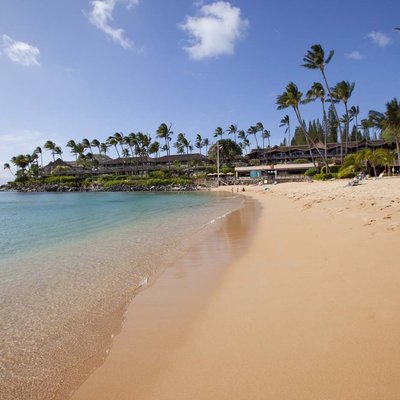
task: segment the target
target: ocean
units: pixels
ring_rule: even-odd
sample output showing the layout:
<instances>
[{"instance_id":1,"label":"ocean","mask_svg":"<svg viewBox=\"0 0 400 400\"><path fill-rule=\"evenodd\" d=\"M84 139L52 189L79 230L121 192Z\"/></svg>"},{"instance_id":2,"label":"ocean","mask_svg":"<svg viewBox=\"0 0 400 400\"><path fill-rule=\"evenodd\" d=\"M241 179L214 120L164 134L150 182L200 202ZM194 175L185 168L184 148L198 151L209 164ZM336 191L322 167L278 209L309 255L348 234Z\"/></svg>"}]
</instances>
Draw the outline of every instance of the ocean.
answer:
<instances>
[{"instance_id":1,"label":"ocean","mask_svg":"<svg viewBox=\"0 0 400 400\"><path fill-rule=\"evenodd\" d=\"M196 242L215 232L219 220L243 205L243 199L239 196L210 192L192 193L0 193L0 399L61 399L86 374L106 356L113 336L120 328L127 305L138 291Z\"/></svg>"}]
</instances>

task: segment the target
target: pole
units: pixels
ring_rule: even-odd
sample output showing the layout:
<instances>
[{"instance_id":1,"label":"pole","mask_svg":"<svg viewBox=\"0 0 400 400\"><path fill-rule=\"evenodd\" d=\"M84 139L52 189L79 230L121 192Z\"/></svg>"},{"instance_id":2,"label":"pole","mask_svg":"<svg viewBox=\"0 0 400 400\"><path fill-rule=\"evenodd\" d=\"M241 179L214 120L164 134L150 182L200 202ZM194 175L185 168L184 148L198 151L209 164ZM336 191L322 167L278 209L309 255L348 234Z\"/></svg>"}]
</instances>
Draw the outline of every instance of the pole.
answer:
<instances>
[{"instance_id":1,"label":"pole","mask_svg":"<svg viewBox=\"0 0 400 400\"><path fill-rule=\"evenodd\" d=\"M217 141L217 185L219 188L220 181L219 160L219 141Z\"/></svg>"}]
</instances>

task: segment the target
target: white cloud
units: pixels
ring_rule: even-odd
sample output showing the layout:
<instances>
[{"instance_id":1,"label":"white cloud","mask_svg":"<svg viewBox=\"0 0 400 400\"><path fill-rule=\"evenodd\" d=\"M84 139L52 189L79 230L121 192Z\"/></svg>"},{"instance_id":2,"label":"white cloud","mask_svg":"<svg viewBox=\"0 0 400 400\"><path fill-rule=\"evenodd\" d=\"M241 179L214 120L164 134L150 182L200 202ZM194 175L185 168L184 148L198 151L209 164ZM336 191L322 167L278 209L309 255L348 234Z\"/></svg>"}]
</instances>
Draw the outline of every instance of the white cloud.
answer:
<instances>
[{"instance_id":1,"label":"white cloud","mask_svg":"<svg viewBox=\"0 0 400 400\"><path fill-rule=\"evenodd\" d=\"M371 31L367 36L367 38L370 38L374 44L376 44L381 47L385 47L392 42L392 38L386 34L382 32L378 31Z\"/></svg>"},{"instance_id":2,"label":"white cloud","mask_svg":"<svg viewBox=\"0 0 400 400\"><path fill-rule=\"evenodd\" d=\"M241 17L241 12L240 8L232 6L229 2L223 1L217 1L207 5L198 4L199 9L198 16L187 16L185 22L177 26L189 34L190 45L184 48L191 58L198 60L210 57L216 57L220 55L228 55L234 53L236 41L242 36L249 24L248 20Z\"/></svg>"},{"instance_id":3,"label":"white cloud","mask_svg":"<svg viewBox=\"0 0 400 400\"><path fill-rule=\"evenodd\" d=\"M358 61L363 59L366 57L358 51L354 50L356 51L351 51L350 53L346 53L345 56L347 59L354 60Z\"/></svg>"},{"instance_id":4,"label":"white cloud","mask_svg":"<svg viewBox=\"0 0 400 400\"><path fill-rule=\"evenodd\" d=\"M10 60L21 65L26 66L40 66L38 59L40 55L40 52L38 48L27 43L19 41L13 39L7 35L4 34L0 36L0 47L3 47L6 55Z\"/></svg>"},{"instance_id":5,"label":"white cloud","mask_svg":"<svg viewBox=\"0 0 400 400\"><path fill-rule=\"evenodd\" d=\"M106 35L119 44L124 48L130 48L133 46L133 42L125 36L124 30L120 28L114 28L110 26L110 22L113 21L113 12L115 7L117 3L125 3L127 10L138 4L139 0L90 0L91 9L87 15L90 22L106 34Z\"/></svg>"}]
</instances>

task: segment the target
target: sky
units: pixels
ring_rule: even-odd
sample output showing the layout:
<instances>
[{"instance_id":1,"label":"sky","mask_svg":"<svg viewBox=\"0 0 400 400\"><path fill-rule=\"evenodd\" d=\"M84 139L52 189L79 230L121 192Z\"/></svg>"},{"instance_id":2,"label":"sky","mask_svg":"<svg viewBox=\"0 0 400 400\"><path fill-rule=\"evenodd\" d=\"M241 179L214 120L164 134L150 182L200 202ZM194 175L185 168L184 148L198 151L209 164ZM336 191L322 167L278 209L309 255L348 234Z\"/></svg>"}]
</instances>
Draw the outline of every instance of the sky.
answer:
<instances>
[{"instance_id":1,"label":"sky","mask_svg":"<svg viewBox=\"0 0 400 400\"><path fill-rule=\"evenodd\" d=\"M50 139L64 148L64 158L73 159L65 145L68 140L97 139L103 141L114 133L146 132L154 138L157 127L163 122L172 124L174 133L184 132L193 143L197 133L212 140L215 128L237 124L239 129L246 129L260 121L271 131L271 144L278 144L284 139L284 130L278 126L281 118L287 113L295 120L290 110L277 111L275 100L289 82L294 81L304 93L314 82L322 80L319 73L301 67L304 55L311 45L318 43L327 51L334 50L335 54L326 71L331 86L342 79L357 83L349 105L359 105L363 119L371 109L383 110L386 102L400 94L400 33L392 28L400 27L400 2L396 0L338 0L334 1L308 0L231 0L227 1L151 0L0 0L0 184L13 177L1 167L14 155L30 153ZM320 118L320 106L316 103L303 106L304 119ZM50 154L44 154L45 161L50 161Z\"/></svg>"}]
</instances>

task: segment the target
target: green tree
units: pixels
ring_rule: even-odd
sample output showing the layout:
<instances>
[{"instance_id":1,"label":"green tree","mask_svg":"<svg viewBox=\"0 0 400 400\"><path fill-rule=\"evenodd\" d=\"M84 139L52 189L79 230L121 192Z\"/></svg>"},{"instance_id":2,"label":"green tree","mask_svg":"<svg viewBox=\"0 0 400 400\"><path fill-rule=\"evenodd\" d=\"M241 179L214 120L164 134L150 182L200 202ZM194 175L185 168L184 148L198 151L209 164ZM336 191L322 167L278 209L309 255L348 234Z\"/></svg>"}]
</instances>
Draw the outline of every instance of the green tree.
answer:
<instances>
[{"instance_id":1,"label":"green tree","mask_svg":"<svg viewBox=\"0 0 400 400\"><path fill-rule=\"evenodd\" d=\"M321 158L324 159L324 158L315 144L309 136L307 129L301 116L300 108L300 104L303 104L303 98L302 100L303 93L299 91L297 86L292 82L286 86L285 92L277 97L276 103L278 106L278 110L287 109L285 108L291 107L294 111L297 118L300 126L303 131L304 136L306 140L312 162L315 166L317 165L315 161L313 153L312 154L311 144L313 144Z\"/></svg>"},{"instance_id":2,"label":"green tree","mask_svg":"<svg viewBox=\"0 0 400 400\"><path fill-rule=\"evenodd\" d=\"M345 123L345 129L344 136L346 153L347 153L349 136L349 126L350 118L348 106L348 102L353 92L355 87L355 82L351 83L347 81L341 81L335 85L335 86L332 90L332 94L333 98L337 100L342 101L345 107L346 116Z\"/></svg>"},{"instance_id":3,"label":"green tree","mask_svg":"<svg viewBox=\"0 0 400 400\"><path fill-rule=\"evenodd\" d=\"M233 162L237 156L242 154L242 151L239 145L230 139L223 139L218 141L218 146L215 144L211 146L208 154L210 159L216 162L217 158L217 148L219 145L220 151L220 162L223 164L229 164Z\"/></svg>"},{"instance_id":4,"label":"green tree","mask_svg":"<svg viewBox=\"0 0 400 400\"><path fill-rule=\"evenodd\" d=\"M328 56L329 57L325 58L325 52L320 44L314 44L304 57L303 60L305 62L302 66L306 68L320 71L322 75L329 95L332 102L332 109L335 115L337 121L339 121L339 117L336 108L334 104L334 97L332 93L331 89L328 83L325 70L326 66L331 60L334 54L333 50L330 51ZM340 137L344 137L340 123L338 123L339 133L340 131ZM343 162L343 147L341 141L341 162Z\"/></svg>"},{"instance_id":5,"label":"green tree","mask_svg":"<svg viewBox=\"0 0 400 400\"><path fill-rule=\"evenodd\" d=\"M394 98L386 104L386 109L383 113L375 111L369 111L369 118L371 125L376 127L381 130L381 135L384 140L389 143L395 143L399 166L400 164L400 102L396 99L398 98Z\"/></svg>"}]
</instances>

